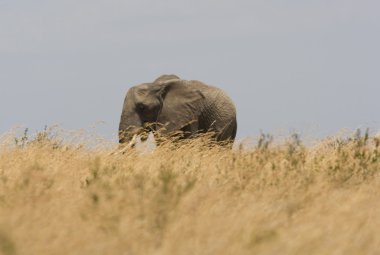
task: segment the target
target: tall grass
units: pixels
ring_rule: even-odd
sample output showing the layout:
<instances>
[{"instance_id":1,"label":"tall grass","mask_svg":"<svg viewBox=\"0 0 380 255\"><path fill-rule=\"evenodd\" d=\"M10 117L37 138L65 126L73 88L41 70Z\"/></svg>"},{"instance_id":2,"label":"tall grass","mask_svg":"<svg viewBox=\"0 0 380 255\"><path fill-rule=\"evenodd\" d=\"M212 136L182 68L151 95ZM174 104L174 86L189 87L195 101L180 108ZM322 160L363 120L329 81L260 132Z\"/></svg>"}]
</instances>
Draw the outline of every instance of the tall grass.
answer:
<instances>
[{"instance_id":1,"label":"tall grass","mask_svg":"<svg viewBox=\"0 0 380 255\"><path fill-rule=\"evenodd\" d=\"M239 148L232 150L209 143L203 138L185 142L181 145L168 143L151 151L142 153L137 150L129 150L124 153L119 153L109 146L86 146L61 140L45 131L31 138L27 133L16 139L4 139L0 148L0 254L200 254L380 254L380 175L380 138L358 133L353 137L344 139L330 138L310 146L305 146L296 134L283 143L275 144L273 137L266 135L259 137L256 147L249 149Z\"/></svg>"}]
</instances>

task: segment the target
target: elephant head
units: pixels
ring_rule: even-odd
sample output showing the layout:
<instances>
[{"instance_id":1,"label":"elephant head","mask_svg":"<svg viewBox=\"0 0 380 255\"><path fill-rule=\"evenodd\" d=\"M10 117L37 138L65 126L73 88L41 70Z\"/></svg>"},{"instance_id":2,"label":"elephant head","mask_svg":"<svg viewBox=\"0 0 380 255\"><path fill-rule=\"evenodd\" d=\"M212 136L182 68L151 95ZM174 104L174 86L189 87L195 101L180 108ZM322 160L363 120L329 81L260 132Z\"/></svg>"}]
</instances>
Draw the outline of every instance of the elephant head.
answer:
<instances>
[{"instance_id":1,"label":"elephant head","mask_svg":"<svg viewBox=\"0 0 380 255\"><path fill-rule=\"evenodd\" d=\"M196 125L197 117L200 113L204 97L200 91L187 85L186 81L180 80L178 76L172 75L163 75L157 79L152 83L146 83L135 86L129 89L125 98L119 128L119 143L134 143L134 138L140 134L141 140L145 140L149 131L159 132L161 134L168 135L172 132L183 130L187 126Z\"/></svg>"}]
</instances>

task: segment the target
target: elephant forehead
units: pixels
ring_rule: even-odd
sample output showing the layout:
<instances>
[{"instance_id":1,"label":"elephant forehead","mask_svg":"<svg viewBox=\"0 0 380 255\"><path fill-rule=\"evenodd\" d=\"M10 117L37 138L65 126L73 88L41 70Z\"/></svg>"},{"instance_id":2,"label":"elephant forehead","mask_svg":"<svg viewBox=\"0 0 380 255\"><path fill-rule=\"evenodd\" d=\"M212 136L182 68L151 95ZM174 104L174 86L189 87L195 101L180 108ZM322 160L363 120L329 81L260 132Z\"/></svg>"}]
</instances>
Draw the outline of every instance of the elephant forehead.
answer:
<instances>
[{"instance_id":1,"label":"elephant forehead","mask_svg":"<svg viewBox=\"0 0 380 255\"><path fill-rule=\"evenodd\" d=\"M139 84L141 85L134 86L133 89L136 94L143 94L148 92L149 90L149 85L147 84Z\"/></svg>"},{"instance_id":2,"label":"elephant forehead","mask_svg":"<svg viewBox=\"0 0 380 255\"><path fill-rule=\"evenodd\" d=\"M147 85L143 84L141 85L139 85L133 88L133 91L136 98L140 98L140 99L148 96L152 94L151 92L152 92L151 88Z\"/></svg>"},{"instance_id":3,"label":"elephant forehead","mask_svg":"<svg viewBox=\"0 0 380 255\"><path fill-rule=\"evenodd\" d=\"M134 101L137 103L143 103L144 105L152 107L159 103L159 101L156 97L155 91L151 89L151 86L143 84L136 87L135 86L134 93Z\"/></svg>"}]
</instances>

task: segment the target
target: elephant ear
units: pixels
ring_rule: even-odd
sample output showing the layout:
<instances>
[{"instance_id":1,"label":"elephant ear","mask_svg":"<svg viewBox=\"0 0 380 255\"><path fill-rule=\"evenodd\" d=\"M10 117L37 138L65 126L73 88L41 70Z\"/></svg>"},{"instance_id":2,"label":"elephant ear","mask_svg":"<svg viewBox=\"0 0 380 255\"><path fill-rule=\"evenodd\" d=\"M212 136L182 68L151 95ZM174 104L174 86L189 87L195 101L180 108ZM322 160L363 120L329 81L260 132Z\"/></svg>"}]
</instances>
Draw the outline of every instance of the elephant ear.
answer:
<instances>
[{"instance_id":1,"label":"elephant ear","mask_svg":"<svg viewBox=\"0 0 380 255\"><path fill-rule=\"evenodd\" d=\"M157 121L159 123L163 126L160 132L166 134L182 130L183 131L192 131L198 129L198 120L202 110L204 98L205 98L201 91L191 86L189 82L183 80L173 79L160 84L161 88L160 91L160 96L162 100L162 108L158 116Z\"/></svg>"}]
</instances>

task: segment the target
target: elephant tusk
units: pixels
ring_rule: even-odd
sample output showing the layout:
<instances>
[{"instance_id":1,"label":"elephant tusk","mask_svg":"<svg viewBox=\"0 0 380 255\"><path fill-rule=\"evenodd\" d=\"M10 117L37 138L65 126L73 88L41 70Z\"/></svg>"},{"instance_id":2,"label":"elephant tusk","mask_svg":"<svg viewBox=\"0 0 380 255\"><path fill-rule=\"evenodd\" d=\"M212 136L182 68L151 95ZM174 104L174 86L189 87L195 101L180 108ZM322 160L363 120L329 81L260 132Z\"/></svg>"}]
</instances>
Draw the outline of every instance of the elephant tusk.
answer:
<instances>
[{"instance_id":1,"label":"elephant tusk","mask_svg":"<svg viewBox=\"0 0 380 255\"><path fill-rule=\"evenodd\" d=\"M134 147L136 143L137 137L136 133L132 138L130 142L128 143L127 147L130 148Z\"/></svg>"},{"instance_id":2,"label":"elephant tusk","mask_svg":"<svg viewBox=\"0 0 380 255\"><path fill-rule=\"evenodd\" d=\"M110 153L109 155L123 154L128 150L131 148L133 148L135 146L138 135L134 135L131 140L128 144L129 145L126 145L121 147L120 146L118 150Z\"/></svg>"}]
</instances>

